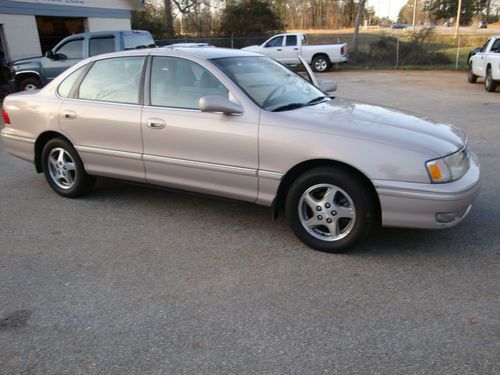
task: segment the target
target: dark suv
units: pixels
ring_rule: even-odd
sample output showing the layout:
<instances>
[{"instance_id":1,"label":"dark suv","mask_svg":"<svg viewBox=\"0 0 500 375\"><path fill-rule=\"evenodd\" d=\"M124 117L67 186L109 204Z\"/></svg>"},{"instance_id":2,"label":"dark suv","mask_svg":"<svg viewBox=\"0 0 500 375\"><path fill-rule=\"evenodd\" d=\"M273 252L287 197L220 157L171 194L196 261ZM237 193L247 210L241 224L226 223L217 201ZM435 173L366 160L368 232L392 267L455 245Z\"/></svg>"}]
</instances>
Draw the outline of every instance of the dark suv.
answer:
<instances>
[{"instance_id":1,"label":"dark suv","mask_svg":"<svg viewBox=\"0 0 500 375\"><path fill-rule=\"evenodd\" d=\"M75 34L65 38L52 49L46 52L45 56L41 57L27 58L14 61L10 63L10 67L11 79L9 80L10 90L13 92L17 91L34 90L41 88L65 70L83 59L100 54L111 52L142 48L154 47L155 43L150 33L146 31L127 30L129 31L116 31L94 32Z\"/></svg>"}]
</instances>

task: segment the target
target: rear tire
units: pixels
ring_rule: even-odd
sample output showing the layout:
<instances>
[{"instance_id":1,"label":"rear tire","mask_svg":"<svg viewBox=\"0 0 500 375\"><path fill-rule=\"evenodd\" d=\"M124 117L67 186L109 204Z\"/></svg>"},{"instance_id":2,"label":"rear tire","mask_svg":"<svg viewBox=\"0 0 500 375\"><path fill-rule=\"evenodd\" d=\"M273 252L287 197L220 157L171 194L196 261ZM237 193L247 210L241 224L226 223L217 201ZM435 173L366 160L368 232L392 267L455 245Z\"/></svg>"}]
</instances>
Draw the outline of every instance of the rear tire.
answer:
<instances>
[{"instance_id":1,"label":"rear tire","mask_svg":"<svg viewBox=\"0 0 500 375\"><path fill-rule=\"evenodd\" d=\"M37 90L42 88L42 84L41 83L38 79L34 78L27 78L23 80L22 80L19 85L19 90L22 91L32 91Z\"/></svg>"},{"instance_id":2,"label":"rear tire","mask_svg":"<svg viewBox=\"0 0 500 375\"><path fill-rule=\"evenodd\" d=\"M476 83L477 81L478 76L474 74L473 75L472 68L472 64L469 64L468 77L468 82L471 83Z\"/></svg>"},{"instance_id":3,"label":"rear tire","mask_svg":"<svg viewBox=\"0 0 500 375\"><path fill-rule=\"evenodd\" d=\"M493 92L496 90L498 82L492 79L491 71L491 67L488 67L486 72L485 81L485 90L488 92Z\"/></svg>"},{"instance_id":4,"label":"rear tire","mask_svg":"<svg viewBox=\"0 0 500 375\"><path fill-rule=\"evenodd\" d=\"M312 248L320 251L332 253L339 253L347 251L369 234L376 223L376 203L371 192L362 179L345 168L331 167L318 167L305 173L294 182L287 194L285 207L288 223L295 234L303 243Z\"/></svg>"},{"instance_id":5,"label":"rear tire","mask_svg":"<svg viewBox=\"0 0 500 375\"><path fill-rule=\"evenodd\" d=\"M91 191L95 182L95 178L86 173L83 163L74 147L67 141L61 138L54 138L47 142L42 151L42 168L46 179L51 188L63 197L73 198L78 197Z\"/></svg>"},{"instance_id":6,"label":"rear tire","mask_svg":"<svg viewBox=\"0 0 500 375\"><path fill-rule=\"evenodd\" d=\"M324 72L328 71L331 67L331 63L327 55L318 55L313 58L313 59L311 64L314 71L319 72Z\"/></svg>"}]
</instances>

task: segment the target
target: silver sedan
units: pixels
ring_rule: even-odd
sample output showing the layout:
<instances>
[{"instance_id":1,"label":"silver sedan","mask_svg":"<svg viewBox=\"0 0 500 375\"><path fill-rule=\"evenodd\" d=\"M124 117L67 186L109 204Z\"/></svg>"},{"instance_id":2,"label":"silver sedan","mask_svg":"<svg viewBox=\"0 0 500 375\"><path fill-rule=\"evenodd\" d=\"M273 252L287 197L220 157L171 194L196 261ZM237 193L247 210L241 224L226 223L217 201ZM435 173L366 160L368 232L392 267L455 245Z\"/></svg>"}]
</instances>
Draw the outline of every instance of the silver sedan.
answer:
<instances>
[{"instance_id":1,"label":"silver sedan","mask_svg":"<svg viewBox=\"0 0 500 375\"><path fill-rule=\"evenodd\" d=\"M333 85L306 79L266 57L250 52L213 48L179 48L130 51L99 56L80 62L38 92L10 94L4 101L4 118L6 125L1 132L2 139L11 154L33 163L39 173L43 172L51 188L64 197L77 197L91 191L96 175L176 188L271 206L275 217L283 208L292 229L299 239L314 249L330 252L344 251L357 243L378 225L419 228L444 228L456 225L466 216L477 193L480 173L478 160L470 150L463 132L454 127L375 106L345 101L325 94Z\"/></svg>"}]
</instances>

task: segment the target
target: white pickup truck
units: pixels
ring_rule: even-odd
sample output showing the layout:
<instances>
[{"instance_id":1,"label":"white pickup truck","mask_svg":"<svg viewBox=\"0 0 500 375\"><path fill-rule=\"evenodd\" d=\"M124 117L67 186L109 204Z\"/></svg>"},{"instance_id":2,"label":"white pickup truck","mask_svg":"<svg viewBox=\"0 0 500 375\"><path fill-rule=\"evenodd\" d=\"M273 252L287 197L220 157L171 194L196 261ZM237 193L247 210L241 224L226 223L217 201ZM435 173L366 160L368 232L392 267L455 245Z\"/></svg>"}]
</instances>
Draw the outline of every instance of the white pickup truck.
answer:
<instances>
[{"instance_id":1,"label":"white pickup truck","mask_svg":"<svg viewBox=\"0 0 500 375\"><path fill-rule=\"evenodd\" d=\"M471 83L475 83L478 77L485 78L485 89L489 92L494 92L500 82L500 35L491 38L480 48L475 49L469 56L469 61L468 81Z\"/></svg>"},{"instance_id":2,"label":"white pickup truck","mask_svg":"<svg viewBox=\"0 0 500 375\"><path fill-rule=\"evenodd\" d=\"M306 62L311 65L314 70L318 72L323 72L328 71L331 67L332 63L347 62L349 59L347 52L347 44L345 43L318 45L307 45L307 40L305 34L295 34L289 33L276 35L268 39L261 45L256 45L243 48L243 50L252 51L266 55L284 64L292 65L296 65L300 63L298 57L299 55L303 57Z\"/></svg>"}]
</instances>

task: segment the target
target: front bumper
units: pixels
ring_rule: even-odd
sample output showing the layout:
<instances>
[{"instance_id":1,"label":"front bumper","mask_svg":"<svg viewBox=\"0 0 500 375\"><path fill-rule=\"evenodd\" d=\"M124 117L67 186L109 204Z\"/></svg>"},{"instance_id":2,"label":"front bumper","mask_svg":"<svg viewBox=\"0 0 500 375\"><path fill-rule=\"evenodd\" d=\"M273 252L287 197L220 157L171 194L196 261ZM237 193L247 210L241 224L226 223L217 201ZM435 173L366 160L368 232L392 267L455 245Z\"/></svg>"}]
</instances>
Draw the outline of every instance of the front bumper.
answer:
<instances>
[{"instance_id":1,"label":"front bumper","mask_svg":"<svg viewBox=\"0 0 500 375\"><path fill-rule=\"evenodd\" d=\"M471 162L469 171L461 178L451 183L437 184L428 184L378 180L373 181L380 199L382 215L382 225L386 226L431 229L445 228L454 226L461 222L467 215L479 191L480 171L479 162L475 154L470 153Z\"/></svg>"}]
</instances>

